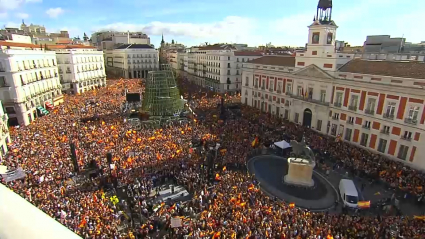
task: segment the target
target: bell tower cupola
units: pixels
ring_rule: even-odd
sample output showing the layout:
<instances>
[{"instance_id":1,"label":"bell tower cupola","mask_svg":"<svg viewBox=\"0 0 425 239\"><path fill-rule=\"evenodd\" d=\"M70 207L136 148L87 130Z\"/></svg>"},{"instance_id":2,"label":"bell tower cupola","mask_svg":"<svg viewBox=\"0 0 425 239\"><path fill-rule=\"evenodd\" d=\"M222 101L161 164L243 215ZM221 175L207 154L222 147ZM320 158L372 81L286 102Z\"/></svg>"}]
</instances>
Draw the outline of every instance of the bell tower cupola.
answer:
<instances>
[{"instance_id":1,"label":"bell tower cupola","mask_svg":"<svg viewBox=\"0 0 425 239\"><path fill-rule=\"evenodd\" d=\"M313 23L309 27L309 37L307 46L308 52L313 51L317 56L322 55L328 53L335 53L335 42L336 30L338 27L332 19L332 0L319 0L317 8L316 14L313 19Z\"/></svg>"}]
</instances>

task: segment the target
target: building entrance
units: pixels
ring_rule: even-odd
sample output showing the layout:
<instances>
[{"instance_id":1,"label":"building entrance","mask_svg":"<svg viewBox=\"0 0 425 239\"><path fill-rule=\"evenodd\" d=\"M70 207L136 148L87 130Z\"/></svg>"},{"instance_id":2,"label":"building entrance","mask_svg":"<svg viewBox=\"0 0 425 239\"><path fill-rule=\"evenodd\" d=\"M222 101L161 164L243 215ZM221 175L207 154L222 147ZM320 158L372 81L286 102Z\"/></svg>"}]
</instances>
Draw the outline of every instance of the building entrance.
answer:
<instances>
[{"instance_id":1,"label":"building entrance","mask_svg":"<svg viewBox=\"0 0 425 239\"><path fill-rule=\"evenodd\" d=\"M308 127L306 128L311 128L312 115L312 111L310 109L306 108L304 111L303 116L303 126Z\"/></svg>"}]
</instances>

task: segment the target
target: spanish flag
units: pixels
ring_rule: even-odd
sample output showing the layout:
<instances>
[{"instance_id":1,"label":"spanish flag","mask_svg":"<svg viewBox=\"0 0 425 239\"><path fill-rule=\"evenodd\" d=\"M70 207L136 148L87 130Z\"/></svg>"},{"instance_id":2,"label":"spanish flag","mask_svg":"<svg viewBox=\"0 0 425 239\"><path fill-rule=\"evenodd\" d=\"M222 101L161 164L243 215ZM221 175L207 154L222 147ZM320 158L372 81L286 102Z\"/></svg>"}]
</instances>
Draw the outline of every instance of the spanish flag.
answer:
<instances>
[{"instance_id":1,"label":"spanish flag","mask_svg":"<svg viewBox=\"0 0 425 239\"><path fill-rule=\"evenodd\" d=\"M257 136L252 143L252 147L255 147L258 143L259 140Z\"/></svg>"},{"instance_id":2,"label":"spanish flag","mask_svg":"<svg viewBox=\"0 0 425 239\"><path fill-rule=\"evenodd\" d=\"M212 238L215 239L220 238L221 234L221 232L216 232Z\"/></svg>"},{"instance_id":3,"label":"spanish flag","mask_svg":"<svg viewBox=\"0 0 425 239\"><path fill-rule=\"evenodd\" d=\"M361 208L370 208L370 201L359 201L358 203L358 207Z\"/></svg>"},{"instance_id":4,"label":"spanish flag","mask_svg":"<svg viewBox=\"0 0 425 239\"><path fill-rule=\"evenodd\" d=\"M215 176L215 180L220 181L221 179L220 175L217 173Z\"/></svg>"},{"instance_id":5,"label":"spanish flag","mask_svg":"<svg viewBox=\"0 0 425 239\"><path fill-rule=\"evenodd\" d=\"M289 208L294 208L295 207L295 203L290 203L289 206Z\"/></svg>"},{"instance_id":6,"label":"spanish flag","mask_svg":"<svg viewBox=\"0 0 425 239\"><path fill-rule=\"evenodd\" d=\"M79 228L83 228L85 226L87 222L85 218L85 216L84 216L80 224L79 223Z\"/></svg>"},{"instance_id":7,"label":"spanish flag","mask_svg":"<svg viewBox=\"0 0 425 239\"><path fill-rule=\"evenodd\" d=\"M65 193L66 191L66 190L64 186L63 185L60 189L62 197Z\"/></svg>"},{"instance_id":8,"label":"spanish flag","mask_svg":"<svg viewBox=\"0 0 425 239\"><path fill-rule=\"evenodd\" d=\"M421 216L416 216L415 214L414 219L419 220L424 220L425 222L425 215Z\"/></svg>"}]
</instances>

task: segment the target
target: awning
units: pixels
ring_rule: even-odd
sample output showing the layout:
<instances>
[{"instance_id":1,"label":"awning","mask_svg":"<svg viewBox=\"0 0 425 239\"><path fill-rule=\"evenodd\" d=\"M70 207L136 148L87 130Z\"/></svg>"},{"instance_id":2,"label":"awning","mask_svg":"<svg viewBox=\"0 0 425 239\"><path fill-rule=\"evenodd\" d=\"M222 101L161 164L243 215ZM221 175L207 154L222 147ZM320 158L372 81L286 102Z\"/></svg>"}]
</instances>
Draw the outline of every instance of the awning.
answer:
<instances>
[{"instance_id":1,"label":"awning","mask_svg":"<svg viewBox=\"0 0 425 239\"><path fill-rule=\"evenodd\" d=\"M40 112L44 114L44 115L48 115L49 113L49 111L44 108L40 106L38 106L37 109L41 111Z\"/></svg>"},{"instance_id":2,"label":"awning","mask_svg":"<svg viewBox=\"0 0 425 239\"><path fill-rule=\"evenodd\" d=\"M52 109L55 107L48 101L46 101L45 104L46 108L48 109Z\"/></svg>"},{"instance_id":3,"label":"awning","mask_svg":"<svg viewBox=\"0 0 425 239\"><path fill-rule=\"evenodd\" d=\"M289 143L284 140L281 141L277 142L276 142L273 144L282 149L290 148L291 146Z\"/></svg>"}]
</instances>

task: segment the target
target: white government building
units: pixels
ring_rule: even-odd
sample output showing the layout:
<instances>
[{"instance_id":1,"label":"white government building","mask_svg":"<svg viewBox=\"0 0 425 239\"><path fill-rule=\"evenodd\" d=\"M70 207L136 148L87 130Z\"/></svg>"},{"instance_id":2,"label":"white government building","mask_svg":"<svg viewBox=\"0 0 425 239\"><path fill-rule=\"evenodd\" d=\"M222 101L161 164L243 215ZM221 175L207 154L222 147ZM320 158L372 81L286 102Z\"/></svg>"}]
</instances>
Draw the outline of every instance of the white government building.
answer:
<instances>
[{"instance_id":1,"label":"white government building","mask_svg":"<svg viewBox=\"0 0 425 239\"><path fill-rule=\"evenodd\" d=\"M56 45L54 46L47 46L48 50L55 50L58 66L58 72L62 86L62 90L64 93L77 94L99 87L106 86L106 76L105 72L103 52L99 51L95 48L90 46L76 45Z\"/></svg>"},{"instance_id":2,"label":"white government building","mask_svg":"<svg viewBox=\"0 0 425 239\"><path fill-rule=\"evenodd\" d=\"M146 78L149 71L154 71L159 69L159 54L157 50L153 46L145 44L124 44L112 50L105 50L105 58L107 71L115 75L125 78Z\"/></svg>"},{"instance_id":3,"label":"white government building","mask_svg":"<svg viewBox=\"0 0 425 239\"><path fill-rule=\"evenodd\" d=\"M63 102L62 88L59 79L58 70L55 52L42 49L39 46L31 44L10 42L0 42L0 99L6 112L9 117L8 122L10 126L21 124L28 125L36 118L49 113L46 108L51 108Z\"/></svg>"},{"instance_id":4,"label":"white government building","mask_svg":"<svg viewBox=\"0 0 425 239\"><path fill-rule=\"evenodd\" d=\"M7 153L8 149L7 144L11 142L10 139L9 131L8 126L8 117L6 113L5 115L1 101L0 102L0 161L1 161L3 156Z\"/></svg>"},{"instance_id":5,"label":"white government building","mask_svg":"<svg viewBox=\"0 0 425 239\"><path fill-rule=\"evenodd\" d=\"M327 135L332 136L366 149L409 164L418 168L425 169L425 122L425 111L424 107L425 95L425 55L403 54L363 54L357 55L340 53L335 50L335 38L337 26L330 16L331 7L318 5L318 14L309 28L307 48L304 52L297 52L295 57L265 56L244 64L243 72L242 103L255 107Z\"/></svg>"},{"instance_id":6,"label":"white government building","mask_svg":"<svg viewBox=\"0 0 425 239\"><path fill-rule=\"evenodd\" d=\"M242 85L242 64L251 60L261 57L263 53L252 51L239 51L235 46L228 44L217 44L200 47L193 47L189 49L184 53L179 52L175 58L172 58L177 63L171 62L171 66L177 67L178 72L186 77L191 81L199 85L210 88L217 92L237 92L241 91ZM169 56L169 62L172 59Z\"/></svg>"}]
</instances>

